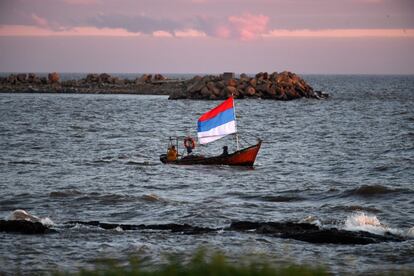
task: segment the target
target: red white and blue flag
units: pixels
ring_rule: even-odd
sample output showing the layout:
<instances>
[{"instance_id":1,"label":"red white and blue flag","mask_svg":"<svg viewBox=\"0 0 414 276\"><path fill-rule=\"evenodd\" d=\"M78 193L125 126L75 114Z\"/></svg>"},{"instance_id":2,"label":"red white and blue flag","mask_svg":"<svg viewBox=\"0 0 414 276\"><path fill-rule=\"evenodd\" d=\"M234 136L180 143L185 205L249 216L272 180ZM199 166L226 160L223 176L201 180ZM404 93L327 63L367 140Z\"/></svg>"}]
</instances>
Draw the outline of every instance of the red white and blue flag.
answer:
<instances>
[{"instance_id":1,"label":"red white and blue flag","mask_svg":"<svg viewBox=\"0 0 414 276\"><path fill-rule=\"evenodd\" d=\"M224 137L229 134L235 133L237 132L236 127L235 115L234 104L234 100L232 96L225 101L213 109L205 113L199 118L198 123L198 138L200 144L205 144L219 139Z\"/></svg>"}]
</instances>

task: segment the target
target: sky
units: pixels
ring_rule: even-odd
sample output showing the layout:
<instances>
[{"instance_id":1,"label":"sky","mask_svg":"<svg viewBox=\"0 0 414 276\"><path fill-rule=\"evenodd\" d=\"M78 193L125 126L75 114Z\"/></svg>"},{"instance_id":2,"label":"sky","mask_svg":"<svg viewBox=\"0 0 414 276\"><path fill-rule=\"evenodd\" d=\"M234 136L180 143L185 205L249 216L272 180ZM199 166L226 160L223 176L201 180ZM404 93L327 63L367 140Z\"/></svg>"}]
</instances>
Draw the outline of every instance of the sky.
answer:
<instances>
[{"instance_id":1,"label":"sky","mask_svg":"<svg viewBox=\"0 0 414 276\"><path fill-rule=\"evenodd\" d=\"M303 74L414 74L414 0L213 0L0 0L0 72L49 72L168 73L218 73L226 71L252 73L261 71L276 72L287 70Z\"/></svg>"}]
</instances>

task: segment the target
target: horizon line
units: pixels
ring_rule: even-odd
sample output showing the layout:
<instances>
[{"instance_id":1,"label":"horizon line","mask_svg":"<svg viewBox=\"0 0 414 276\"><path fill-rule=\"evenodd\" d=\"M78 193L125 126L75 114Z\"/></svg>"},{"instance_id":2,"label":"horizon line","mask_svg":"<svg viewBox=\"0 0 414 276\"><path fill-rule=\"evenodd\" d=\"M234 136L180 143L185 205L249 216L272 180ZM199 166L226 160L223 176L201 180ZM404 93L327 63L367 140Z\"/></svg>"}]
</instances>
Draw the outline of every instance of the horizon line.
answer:
<instances>
[{"instance_id":1,"label":"horizon line","mask_svg":"<svg viewBox=\"0 0 414 276\"><path fill-rule=\"evenodd\" d=\"M361 73L362 72L352 73L339 73L341 72L333 73L321 73L299 72L295 72L290 70L274 71L268 71L246 72L234 72L230 71L214 72L162 72L158 71L154 72L146 71L148 72L119 72L97 71L80 72L68 71L58 71L0 71L0 75L9 74L27 74L31 73L38 74L47 74L55 72L59 74L100 74L104 73L111 74L127 74L131 75L134 74L138 75L151 74L178 75L219 75L228 72L234 73L236 75L244 74L249 75L254 75L258 73L265 73L263 72L271 73L275 72L280 73L287 71L295 74L302 75L355 75L379 75L377 76L386 75L392 76L395 75L408 75L406 76L414 75L414 72L410 73L371 73L367 72Z\"/></svg>"}]
</instances>

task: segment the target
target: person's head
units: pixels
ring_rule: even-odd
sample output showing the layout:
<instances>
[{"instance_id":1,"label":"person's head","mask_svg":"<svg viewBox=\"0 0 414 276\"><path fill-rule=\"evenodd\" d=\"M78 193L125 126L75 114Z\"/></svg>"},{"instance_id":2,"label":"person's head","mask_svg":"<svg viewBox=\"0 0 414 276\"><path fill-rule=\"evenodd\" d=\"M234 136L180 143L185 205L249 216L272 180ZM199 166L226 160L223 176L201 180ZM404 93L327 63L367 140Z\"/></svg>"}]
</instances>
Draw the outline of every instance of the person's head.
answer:
<instances>
[{"instance_id":1,"label":"person's head","mask_svg":"<svg viewBox=\"0 0 414 276\"><path fill-rule=\"evenodd\" d=\"M174 150L175 150L175 146L173 144L171 148Z\"/></svg>"}]
</instances>

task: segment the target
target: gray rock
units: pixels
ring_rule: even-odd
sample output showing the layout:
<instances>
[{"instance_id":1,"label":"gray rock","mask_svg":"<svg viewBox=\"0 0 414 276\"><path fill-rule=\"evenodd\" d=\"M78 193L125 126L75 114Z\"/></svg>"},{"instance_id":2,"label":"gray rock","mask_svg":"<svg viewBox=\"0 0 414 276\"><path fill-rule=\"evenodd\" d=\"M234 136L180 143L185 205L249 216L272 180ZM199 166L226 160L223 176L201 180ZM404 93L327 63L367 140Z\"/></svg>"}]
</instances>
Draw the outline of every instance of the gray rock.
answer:
<instances>
[{"instance_id":1,"label":"gray rock","mask_svg":"<svg viewBox=\"0 0 414 276\"><path fill-rule=\"evenodd\" d=\"M244 93L245 91L244 95L251 96L253 96L256 92L255 88L251 86L249 86L245 89Z\"/></svg>"},{"instance_id":2,"label":"gray rock","mask_svg":"<svg viewBox=\"0 0 414 276\"><path fill-rule=\"evenodd\" d=\"M13 74L10 74L7 79L7 82L10 84L16 84L17 82L17 76Z\"/></svg>"},{"instance_id":3,"label":"gray rock","mask_svg":"<svg viewBox=\"0 0 414 276\"><path fill-rule=\"evenodd\" d=\"M40 80L41 84L46 85L44 84L48 84L48 81L46 77L41 77Z\"/></svg>"},{"instance_id":4,"label":"gray rock","mask_svg":"<svg viewBox=\"0 0 414 276\"><path fill-rule=\"evenodd\" d=\"M49 83L54 84L54 83L58 83L60 79L60 77L58 73L57 72L53 72L48 74L48 79Z\"/></svg>"},{"instance_id":5,"label":"gray rock","mask_svg":"<svg viewBox=\"0 0 414 276\"><path fill-rule=\"evenodd\" d=\"M205 85L201 90L201 92L200 90L202 96L204 97L202 98L209 98L209 97L212 93Z\"/></svg>"},{"instance_id":6,"label":"gray rock","mask_svg":"<svg viewBox=\"0 0 414 276\"><path fill-rule=\"evenodd\" d=\"M38 222L34 222L23 220L0 220L0 232L16 233L25 234L44 234L48 233L57 232L43 225L42 223Z\"/></svg>"},{"instance_id":7,"label":"gray rock","mask_svg":"<svg viewBox=\"0 0 414 276\"><path fill-rule=\"evenodd\" d=\"M106 73L103 73L99 75L99 81L105 83L109 83L109 79L112 77L110 75Z\"/></svg>"},{"instance_id":8,"label":"gray rock","mask_svg":"<svg viewBox=\"0 0 414 276\"><path fill-rule=\"evenodd\" d=\"M191 85L187 88L187 92L190 92L188 93L193 94L197 92L201 91L201 90L204 86L205 84L204 79L201 79L197 81Z\"/></svg>"},{"instance_id":9,"label":"gray rock","mask_svg":"<svg viewBox=\"0 0 414 276\"><path fill-rule=\"evenodd\" d=\"M88 74L86 77L85 82L88 83L95 83L99 82L99 75L97 74Z\"/></svg>"},{"instance_id":10,"label":"gray rock","mask_svg":"<svg viewBox=\"0 0 414 276\"><path fill-rule=\"evenodd\" d=\"M17 78L17 81L22 83L25 82L26 82L27 78L27 74L23 73L19 73L21 74L18 74L16 78Z\"/></svg>"}]
</instances>

